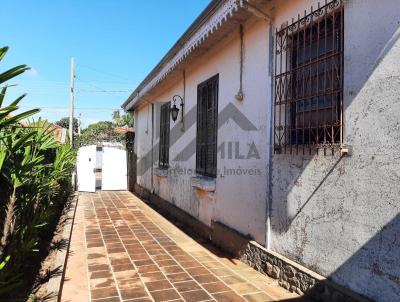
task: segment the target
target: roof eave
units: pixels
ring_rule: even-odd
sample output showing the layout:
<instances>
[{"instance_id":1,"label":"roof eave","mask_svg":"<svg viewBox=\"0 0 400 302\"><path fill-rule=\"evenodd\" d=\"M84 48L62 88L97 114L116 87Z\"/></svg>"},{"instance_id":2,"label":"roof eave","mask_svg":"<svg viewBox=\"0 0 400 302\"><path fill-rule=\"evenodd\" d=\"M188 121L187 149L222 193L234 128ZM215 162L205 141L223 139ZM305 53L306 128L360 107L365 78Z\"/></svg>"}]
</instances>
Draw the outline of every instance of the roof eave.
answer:
<instances>
[{"instance_id":1,"label":"roof eave","mask_svg":"<svg viewBox=\"0 0 400 302\"><path fill-rule=\"evenodd\" d=\"M139 92L158 71L160 70L164 63L171 59L182 46L185 42L186 43L193 33L199 29L202 25L206 23L208 19L224 2L224 0L212 0L208 5L188 28L160 61L150 72L145 78L131 94L125 102L121 106L124 110L128 111L134 109L135 99L139 94Z\"/></svg>"},{"instance_id":2,"label":"roof eave","mask_svg":"<svg viewBox=\"0 0 400 302\"><path fill-rule=\"evenodd\" d=\"M250 4L248 0L213 0L203 11L189 27L168 52L131 94L126 101L122 104L122 108L126 111L131 111L139 106L144 96L148 96L151 91L163 81L175 70L177 66L182 66L183 62L188 62L187 58L194 52L199 50L202 46L224 28L239 21L236 17L246 15L245 19L252 14L249 9ZM253 0L256 2L262 2L262 0Z\"/></svg>"}]
</instances>

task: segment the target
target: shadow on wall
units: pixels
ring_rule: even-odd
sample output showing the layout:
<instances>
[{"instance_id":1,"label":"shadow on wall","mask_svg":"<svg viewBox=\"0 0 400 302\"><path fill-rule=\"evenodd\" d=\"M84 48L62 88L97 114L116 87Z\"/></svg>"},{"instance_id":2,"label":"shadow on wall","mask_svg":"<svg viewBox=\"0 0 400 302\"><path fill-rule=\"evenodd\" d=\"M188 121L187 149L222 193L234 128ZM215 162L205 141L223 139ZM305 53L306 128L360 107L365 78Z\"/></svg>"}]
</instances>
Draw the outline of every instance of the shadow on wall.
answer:
<instances>
[{"instance_id":1,"label":"shadow on wall","mask_svg":"<svg viewBox=\"0 0 400 302\"><path fill-rule=\"evenodd\" d=\"M400 54L400 18L398 1L386 0L379 6L373 6L372 1L346 1L345 10L344 107L345 143L353 146L353 155L346 157L316 155L273 155L273 162L271 218L271 249L349 288L378 301L400 301L400 202L398 197L400 193L400 152L398 146L400 135L399 127L400 111L399 91L400 87L400 69L398 61Z\"/></svg>"},{"instance_id":2,"label":"shadow on wall","mask_svg":"<svg viewBox=\"0 0 400 302\"><path fill-rule=\"evenodd\" d=\"M399 39L400 35L400 27L399 4L397 0L384 0L380 6L375 6L369 1L358 0L354 1L346 1L345 6L345 28L344 45L345 49L344 64L345 73L344 86L345 93L344 100L344 110L348 107L357 96L371 76L379 66L383 60ZM355 9L359 12L354 13ZM351 56L347 55L349 52ZM363 17L364 19L358 17Z\"/></svg>"},{"instance_id":3,"label":"shadow on wall","mask_svg":"<svg viewBox=\"0 0 400 302\"><path fill-rule=\"evenodd\" d=\"M400 255L399 251L400 241L400 213L391 221L386 225L357 251L333 273L326 278L329 280L336 276L346 276L342 283L348 283L351 279L351 288L358 288L365 287L373 289L378 287L387 293L384 294L379 292L366 293L375 300L384 295L385 295L384 302L397 302L400 295L400 277L398 271L398 266L400 262ZM321 282L317 283L305 292L303 297L276 301L298 302L325 301L347 302L366 301L372 301L359 296L346 289L329 282ZM229 254L223 253L219 250L214 248L208 241L198 241L211 252L219 257L223 257L229 259L234 263L233 259L237 258L243 251L251 240L231 232L219 232L224 235L224 238L217 238L216 242L212 237L212 243L231 253ZM370 261L371 251L373 254L373 272L364 264ZM213 233L217 232L221 226L214 226ZM355 271L353 267L359 267L362 271ZM262 263L261 267L266 267L266 263ZM384 267L380 266L383 263L388 264Z\"/></svg>"},{"instance_id":4,"label":"shadow on wall","mask_svg":"<svg viewBox=\"0 0 400 302\"><path fill-rule=\"evenodd\" d=\"M350 58L345 55L344 93L345 121L351 123L351 129L348 125L348 131L344 131L347 136L352 136L354 129L359 128L356 123L367 117L362 111L359 117L354 117L354 121L347 117L346 110L357 97L386 56L399 40L400 36L400 16L398 13L398 2L390 0L384 2L390 2L397 5L391 10L384 6L374 8L373 14L375 19L380 20L386 19L387 28L381 28L375 24L366 24L359 21L351 21L356 23L360 23L356 29L349 30L345 32L345 48L346 48L346 42L354 37L350 37L346 38L347 33L362 35L358 40L364 39L365 35L365 41L372 41L370 37L374 38L373 43L368 43L368 50L366 51L363 45L358 45L355 49L344 49L346 53L353 53ZM273 182L278 191L288 195L298 186L303 184L302 176L308 165L313 161L321 161L321 171L315 171L314 180L309 188L304 188L308 195L299 202L299 206L294 213L288 210L288 220L280 224L278 231L285 232L296 217L324 184L334 171L345 172L347 158L340 164L342 159L337 152L334 156L323 156L323 150L318 156L314 150L310 155L307 148L304 155L299 153L299 155L274 155L273 159L275 172L278 175L286 171L280 168L283 161L287 163L283 168L290 172L286 177L284 184L280 188L278 182ZM377 102L378 98L371 100L366 100L360 110L370 109L368 102ZM389 81L393 77L399 78L400 74L392 74L388 72L386 80ZM368 6L368 1L353 1L359 6ZM369 141L368 145L374 145L378 150L379 146L379 142ZM350 23L349 21L350 17L345 18L345 24ZM353 6L352 2L347 2L345 6ZM395 87L397 94L400 87ZM353 140L353 137L346 137L345 142L347 138ZM380 108L379 112L387 108ZM369 132L374 129L368 129ZM363 143L358 140L357 143ZM353 26L348 24L347 27Z\"/></svg>"},{"instance_id":5,"label":"shadow on wall","mask_svg":"<svg viewBox=\"0 0 400 302\"><path fill-rule=\"evenodd\" d=\"M376 292L367 292L368 295L377 300L384 295L387 302L392 301L399 301L400 293L400 275L399 271L400 261L400 214L397 214L394 219L387 224L373 237L356 252L330 276L342 283L350 283L352 288L378 288L386 293ZM359 267L359 271L355 271L353 267ZM371 262L372 269L366 264Z\"/></svg>"},{"instance_id":6,"label":"shadow on wall","mask_svg":"<svg viewBox=\"0 0 400 302\"><path fill-rule=\"evenodd\" d=\"M379 301L381 296L385 296L384 301L389 302L399 301L400 291L400 278L398 270L400 259L399 247L400 245L400 213L378 233L356 252L332 274L327 278L330 279L334 276L347 276L343 282L348 283L350 279L352 288L377 287L382 289L381 293L374 292L368 293L374 300ZM296 299L284 300L289 302L306 301L325 301L324 299L328 294L322 283L316 285L311 289L305 293L305 297ZM371 250L374 254L373 265L373 274L378 275L380 278L373 277L368 267L365 267L365 263L370 261ZM350 301L357 301L346 298L337 296L341 302ZM366 270L362 273L354 270L355 266ZM381 263L391 264L385 268L381 267Z\"/></svg>"},{"instance_id":7,"label":"shadow on wall","mask_svg":"<svg viewBox=\"0 0 400 302\"><path fill-rule=\"evenodd\" d=\"M377 233L329 276L328 280L335 276L346 276L346 280L352 280L351 288L366 287L379 287L386 292L385 302L398 301L396 296L400 295L399 287L400 279L396 271L400 262L400 253L397 252L400 245L400 215L398 215ZM203 224L173 205L147 191L147 204L169 220L216 256L229 260L234 264L238 258L247 253L248 247L252 240L218 222L213 222L211 228ZM334 302L353 302L358 301L359 296L330 282L321 282L317 282L306 291L304 297L279 301L296 302L325 301ZM258 263L254 267L267 275L266 267L269 260L267 254L263 255L256 253L252 255L254 263ZM371 254L372 250L374 254L373 274L379 275L379 279L372 276L369 267L365 265ZM297 277L297 271L290 278L290 282L297 278L297 282L305 277ZM283 274L279 274L279 281L287 280L288 274L282 280ZM358 267L366 271L362 272L352 269ZM378 293L372 292L368 295L372 297ZM380 264L387 263L386 267ZM272 279L277 277L271 275ZM143 198L142 193L138 194ZM304 280L310 284L309 280Z\"/></svg>"}]
</instances>

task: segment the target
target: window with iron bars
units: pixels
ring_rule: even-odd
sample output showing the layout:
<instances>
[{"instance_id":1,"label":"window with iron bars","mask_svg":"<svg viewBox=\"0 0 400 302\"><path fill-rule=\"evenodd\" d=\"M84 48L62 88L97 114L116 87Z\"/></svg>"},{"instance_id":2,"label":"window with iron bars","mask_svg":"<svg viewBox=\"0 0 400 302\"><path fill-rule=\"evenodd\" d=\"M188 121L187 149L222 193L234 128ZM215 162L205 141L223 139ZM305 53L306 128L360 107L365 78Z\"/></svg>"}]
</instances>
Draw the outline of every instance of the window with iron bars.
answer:
<instances>
[{"instance_id":1,"label":"window with iron bars","mask_svg":"<svg viewBox=\"0 0 400 302\"><path fill-rule=\"evenodd\" d=\"M160 123L160 129L159 152L159 166L160 168L164 169L168 168L169 164L169 148L170 126L170 109L171 103L169 102L167 103L166 103L161 106Z\"/></svg>"},{"instance_id":2,"label":"window with iron bars","mask_svg":"<svg viewBox=\"0 0 400 302\"><path fill-rule=\"evenodd\" d=\"M317 7L316 11L311 8L311 13L298 18L290 23L283 25L280 30L276 30L275 57L275 80L274 147L275 153L286 153L295 154L315 149L333 150L341 146L343 133L343 31L344 25L342 0L336 0Z\"/></svg>"},{"instance_id":3,"label":"window with iron bars","mask_svg":"<svg viewBox=\"0 0 400 302\"><path fill-rule=\"evenodd\" d=\"M197 94L197 126L196 149L196 173L206 176L212 177L216 177L217 169L217 142L218 120L218 86L219 76L217 75L198 85Z\"/></svg>"}]
</instances>

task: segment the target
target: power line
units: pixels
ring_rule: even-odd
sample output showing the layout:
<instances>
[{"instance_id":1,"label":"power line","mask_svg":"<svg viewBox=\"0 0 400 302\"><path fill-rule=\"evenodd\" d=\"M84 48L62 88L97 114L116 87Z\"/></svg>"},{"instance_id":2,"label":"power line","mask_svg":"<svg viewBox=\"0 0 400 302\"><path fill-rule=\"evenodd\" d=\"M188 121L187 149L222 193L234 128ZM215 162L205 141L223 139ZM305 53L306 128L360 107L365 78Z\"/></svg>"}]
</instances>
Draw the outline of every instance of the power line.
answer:
<instances>
[{"instance_id":1,"label":"power line","mask_svg":"<svg viewBox=\"0 0 400 302\"><path fill-rule=\"evenodd\" d=\"M50 86L69 87L69 83L67 82L58 81L44 80L25 80L21 81L18 81L13 84L6 85L10 87L14 85L20 86L22 84L20 83L27 84L28 86L33 85L35 85L32 87L42 86L42 85L47 87ZM106 82L100 82L102 83L97 83L97 85L103 85L119 87L123 86L124 87L131 88L132 86L126 83Z\"/></svg>"},{"instance_id":2,"label":"power line","mask_svg":"<svg viewBox=\"0 0 400 302\"><path fill-rule=\"evenodd\" d=\"M75 93L78 94L84 95L97 94L104 94L104 93L112 95L126 95L124 94L131 92L128 90L99 90L79 89L75 89ZM27 89L23 92L29 95L45 95L49 94L54 95L64 95L69 93L69 92L66 88L64 92L58 89L45 88L41 89L32 89L34 90Z\"/></svg>"},{"instance_id":3,"label":"power line","mask_svg":"<svg viewBox=\"0 0 400 302\"><path fill-rule=\"evenodd\" d=\"M76 79L85 85L96 89L80 89L75 86L75 92L84 93L127 93L131 92L131 88L124 84L112 83L100 83L102 84L95 83L95 84L83 79L76 76ZM49 90L60 92L60 90L65 90L65 94L69 92L68 90L69 85L65 82L51 81L31 81L28 86L25 87L25 90L32 94L45 94L49 93ZM105 86L112 86L108 88L104 88L104 84ZM33 84L35 86L30 86ZM20 86L19 84L15 86Z\"/></svg>"},{"instance_id":4,"label":"power line","mask_svg":"<svg viewBox=\"0 0 400 302\"><path fill-rule=\"evenodd\" d=\"M113 93L116 91L110 91L108 90L93 84L88 81L82 79L82 78L75 76L75 78L79 81L91 86L96 89L96 92L109 93ZM117 91L120 92L130 92L127 90L125 91Z\"/></svg>"},{"instance_id":5,"label":"power line","mask_svg":"<svg viewBox=\"0 0 400 302\"><path fill-rule=\"evenodd\" d=\"M42 109L49 110L47 109L53 110L51 109L60 110L69 110L69 107L55 106L21 106L18 108L27 110L32 109L37 109L35 108ZM77 110L101 110L108 111L113 110L113 111L117 110L121 110L121 108L117 108L95 107L73 107Z\"/></svg>"},{"instance_id":6,"label":"power line","mask_svg":"<svg viewBox=\"0 0 400 302\"><path fill-rule=\"evenodd\" d=\"M80 89L78 90L77 91L77 92L94 93L122 93L131 92L128 90L85 90Z\"/></svg>"},{"instance_id":7,"label":"power line","mask_svg":"<svg viewBox=\"0 0 400 302\"><path fill-rule=\"evenodd\" d=\"M126 81L130 82L132 81L128 79L119 75L105 71L103 71L99 69L92 67L91 67L87 65L78 64L78 66L86 68L99 73L102 74L107 75L112 77L121 79Z\"/></svg>"},{"instance_id":8,"label":"power line","mask_svg":"<svg viewBox=\"0 0 400 302\"><path fill-rule=\"evenodd\" d=\"M61 85L68 86L69 84L69 83L65 81L61 81L45 80L33 80L26 79L22 80L17 80L17 82L15 83L19 84L23 82L24 83L31 83L35 84L40 83L50 83L56 85Z\"/></svg>"}]
</instances>

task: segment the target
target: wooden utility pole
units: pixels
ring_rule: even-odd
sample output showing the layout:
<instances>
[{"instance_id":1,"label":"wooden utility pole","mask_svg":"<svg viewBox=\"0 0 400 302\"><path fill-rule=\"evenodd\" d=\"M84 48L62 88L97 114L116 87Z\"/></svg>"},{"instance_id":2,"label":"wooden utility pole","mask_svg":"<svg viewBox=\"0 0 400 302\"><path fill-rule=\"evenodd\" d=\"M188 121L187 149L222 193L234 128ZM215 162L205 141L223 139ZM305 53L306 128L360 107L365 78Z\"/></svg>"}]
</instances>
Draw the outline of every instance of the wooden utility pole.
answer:
<instances>
[{"instance_id":1,"label":"wooden utility pole","mask_svg":"<svg viewBox=\"0 0 400 302\"><path fill-rule=\"evenodd\" d=\"M74 85L75 71L74 60L75 59L71 58L71 69L70 88L70 107L69 126L69 135L71 147L73 144L73 139L74 131L73 127L74 117Z\"/></svg>"},{"instance_id":2,"label":"wooden utility pole","mask_svg":"<svg viewBox=\"0 0 400 302\"><path fill-rule=\"evenodd\" d=\"M79 113L78 122L78 136L81 136L81 113Z\"/></svg>"}]
</instances>

